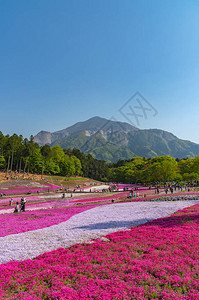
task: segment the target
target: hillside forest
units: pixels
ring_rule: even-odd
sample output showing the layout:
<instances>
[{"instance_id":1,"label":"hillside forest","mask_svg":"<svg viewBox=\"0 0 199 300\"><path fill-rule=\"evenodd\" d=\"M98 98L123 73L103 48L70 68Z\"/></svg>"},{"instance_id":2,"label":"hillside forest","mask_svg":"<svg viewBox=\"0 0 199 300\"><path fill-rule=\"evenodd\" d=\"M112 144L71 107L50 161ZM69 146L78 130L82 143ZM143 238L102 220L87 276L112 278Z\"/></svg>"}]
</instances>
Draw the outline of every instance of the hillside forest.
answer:
<instances>
[{"instance_id":1,"label":"hillside forest","mask_svg":"<svg viewBox=\"0 0 199 300\"><path fill-rule=\"evenodd\" d=\"M29 140L21 135L13 134L12 136L4 135L0 131L0 169L4 170L6 177L9 172L37 173L42 175L45 174L68 176L76 175L91 178L96 180L116 182L150 184L159 182L164 183L171 181L180 182L193 182L199 180L199 156L192 158L176 159L170 156L159 156L151 158L135 157L129 160L120 160L116 163L108 164L105 161L96 159L90 154L86 155L78 149L63 149L58 145L51 147L48 145L40 146L35 142L32 135Z\"/></svg>"}]
</instances>

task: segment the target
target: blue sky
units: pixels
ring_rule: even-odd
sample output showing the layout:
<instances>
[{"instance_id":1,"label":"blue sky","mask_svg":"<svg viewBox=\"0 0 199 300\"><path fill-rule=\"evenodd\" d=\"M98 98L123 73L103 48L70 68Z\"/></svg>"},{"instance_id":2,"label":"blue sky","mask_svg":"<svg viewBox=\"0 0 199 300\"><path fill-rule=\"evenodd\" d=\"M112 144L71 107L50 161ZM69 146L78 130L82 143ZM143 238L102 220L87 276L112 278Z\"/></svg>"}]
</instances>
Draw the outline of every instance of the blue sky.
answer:
<instances>
[{"instance_id":1,"label":"blue sky","mask_svg":"<svg viewBox=\"0 0 199 300\"><path fill-rule=\"evenodd\" d=\"M83 0L52 0L0 0L0 99L1 103L0 118L0 130L5 134L22 134L25 138L42 130L53 131L63 129L79 121L83 121L96 115L107 118L113 117L117 120L126 121L125 117L119 110L137 90L142 94L158 113L155 117L149 112L146 119L140 117L139 128L160 128L171 132L183 139L188 139L199 143L199 39L199 1L169 0L164 1L160 0Z\"/></svg>"}]
</instances>

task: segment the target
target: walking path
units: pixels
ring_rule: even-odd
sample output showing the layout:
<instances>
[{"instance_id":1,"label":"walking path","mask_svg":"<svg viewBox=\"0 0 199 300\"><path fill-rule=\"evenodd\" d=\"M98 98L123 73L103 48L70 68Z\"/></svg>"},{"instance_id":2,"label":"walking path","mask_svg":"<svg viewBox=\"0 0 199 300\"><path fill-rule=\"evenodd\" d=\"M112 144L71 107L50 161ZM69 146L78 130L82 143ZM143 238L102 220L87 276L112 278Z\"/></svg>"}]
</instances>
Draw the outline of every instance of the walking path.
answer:
<instances>
[{"instance_id":1,"label":"walking path","mask_svg":"<svg viewBox=\"0 0 199 300\"><path fill-rule=\"evenodd\" d=\"M62 247L66 248L77 243L85 242L116 231L125 230L130 227L145 223L150 220L156 219L162 217L168 216L176 211L199 203L199 200L186 200L188 201L142 202L119 203L101 206L94 208L73 216L68 221L42 229L11 235L4 237L0 237L0 263L5 263L14 260L19 260L31 259L43 253Z\"/></svg>"}]
</instances>

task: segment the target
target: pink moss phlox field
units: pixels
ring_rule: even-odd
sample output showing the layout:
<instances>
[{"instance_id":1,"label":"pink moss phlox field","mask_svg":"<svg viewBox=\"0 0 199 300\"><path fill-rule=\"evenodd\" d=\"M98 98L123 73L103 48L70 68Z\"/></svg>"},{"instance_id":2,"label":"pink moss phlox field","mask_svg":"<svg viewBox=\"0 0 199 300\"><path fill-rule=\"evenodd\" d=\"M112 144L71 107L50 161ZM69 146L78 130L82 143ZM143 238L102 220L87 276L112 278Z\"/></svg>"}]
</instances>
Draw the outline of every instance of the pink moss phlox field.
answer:
<instances>
[{"instance_id":1,"label":"pink moss phlox field","mask_svg":"<svg viewBox=\"0 0 199 300\"><path fill-rule=\"evenodd\" d=\"M60 189L60 187L52 184L46 183L45 184L46 187L40 188L42 187L32 187L22 186L18 186L18 188L12 188L8 187L8 189L0 189L0 194L4 194L8 195L15 194L19 194L26 193L30 191L31 192L35 192L40 191L38 192L50 190Z\"/></svg>"},{"instance_id":2,"label":"pink moss phlox field","mask_svg":"<svg viewBox=\"0 0 199 300\"><path fill-rule=\"evenodd\" d=\"M86 195L82 196L79 198L72 198L71 199L70 194L65 193L65 197L70 200L70 202L74 204L77 203L88 203L100 201L106 201L122 199L126 198L129 193L127 190L126 192L122 192L114 193L113 195L109 196L102 196L97 197L97 193L95 197L91 195ZM133 197L129 200L132 202L145 201L150 201L148 200L164 197L174 197L184 195L199 195L199 192L191 191L190 192L182 193L177 193L165 195L161 194L157 195L154 194L148 195L145 198L143 193L139 193L139 197ZM30 205L35 203L31 203L33 202L37 202L46 200L45 199L45 195L41 196L33 195L29 196L26 196L27 204ZM8 205L9 201L10 198L0 198L0 210L3 209L11 209ZM12 197L13 201L13 205L18 201L19 203L21 198L22 197ZM50 199L45 201L50 203L54 201L52 197L51 201Z\"/></svg>"},{"instance_id":3,"label":"pink moss phlox field","mask_svg":"<svg viewBox=\"0 0 199 300\"><path fill-rule=\"evenodd\" d=\"M109 234L106 242L99 239L95 240L93 244L78 244L67 249L62 248L39 256L33 260L28 260L21 262L10 262L0 266L0 300L15 299L49 299L53 300L74 299L93 299L97 300L114 299L125 300L129 299L142 300L199 300L199 204L177 212L171 216L153 221L126 231Z\"/></svg>"},{"instance_id":4,"label":"pink moss phlox field","mask_svg":"<svg viewBox=\"0 0 199 300\"><path fill-rule=\"evenodd\" d=\"M64 222L71 218L74 215L85 211L92 208L96 207L98 205L85 205L83 206L63 207L47 209L43 209L39 210L22 212L17 214L12 213L8 214L4 214L0 215L0 237L30 231L44 228Z\"/></svg>"},{"instance_id":5,"label":"pink moss phlox field","mask_svg":"<svg viewBox=\"0 0 199 300\"><path fill-rule=\"evenodd\" d=\"M84 202L88 203L92 202L103 201L118 200L119 198L123 198L127 197L128 193L129 192L119 192L121 193L117 193L110 196L106 196L93 198L94 197L88 197L81 199L72 199L72 202L79 203L84 203Z\"/></svg>"},{"instance_id":6,"label":"pink moss phlox field","mask_svg":"<svg viewBox=\"0 0 199 300\"><path fill-rule=\"evenodd\" d=\"M60 206L58 207L69 205L74 205L78 203L84 203L101 202L106 201L117 200L120 198L125 198L128 194L128 192L121 192L119 193L115 193L114 195L110 196L98 197L94 197L91 195L85 195L80 197L82 198L71 198L70 195L66 194L65 195L66 198L64 200L59 198L56 201L54 197L51 199L49 198L45 199L45 195L41 196L37 196L35 195L31 196L27 196L25 197L27 202L26 205L26 209L30 209L33 207L40 207L38 206L47 207L54 207ZM19 203L21 199L21 197L12 197L13 201L13 208L12 208L8 205L9 203L9 198L0 199L0 212L1 210L10 209L14 209L14 206L18 200Z\"/></svg>"},{"instance_id":7,"label":"pink moss phlox field","mask_svg":"<svg viewBox=\"0 0 199 300\"><path fill-rule=\"evenodd\" d=\"M40 229L61 223L66 221L74 215L97 206L111 204L105 201L109 201L113 198L110 195L110 197L78 199L74 199L71 201L50 201L34 203L27 203L26 208L26 212L23 212L16 214L13 213L14 207L11 208L11 212L6 214L0 214L0 237L12 234L16 234L29 231ZM173 201L182 200L183 197L189 200L193 200L195 196L188 195L184 195L180 194L179 196L167 197L167 199L172 199ZM157 200L153 197L147 197L147 201L151 200L155 201L159 200L160 196ZM136 199L132 201L140 201L143 199L136 200ZM165 197L162 197L163 201L165 201ZM117 194L118 198L121 194ZM78 203L82 206L77 206ZM113 199L117 199L116 197Z\"/></svg>"},{"instance_id":8,"label":"pink moss phlox field","mask_svg":"<svg viewBox=\"0 0 199 300\"><path fill-rule=\"evenodd\" d=\"M13 213L15 207L9 208L11 212L7 214L0 214L0 237L7 236L7 235L16 234L29 231L40 229L61 223L66 221L74 215L100 205L107 205L111 202L102 204L101 202L106 201L110 201L113 197L101 198L72 199L72 201L50 201L34 203L29 203L30 198L26 205L26 212L23 212L16 214ZM115 200L122 194L116 194L114 198ZM82 206L78 206L75 204L85 204ZM91 202L99 202L94 204ZM127 193L121 193L125 195Z\"/></svg>"},{"instance_id":9,"label":"pink moss phlox field","mask_svg":"<svg viewBox=\"0 0 199 300\"><path fill-rule=\"evenodd\" d=\"M21 198L22 197L10 197L8 198L0 198L0 209L3 209L1 208L5 209L4 205L6 204L7 208L11 208L7 205L9 204L9 200L12 198L13 202L13 206L16 202L20 202ZM29 203L37 201L42 201L40 200L45 199L45 196L41 197L42 196L38 196L34 195L36 196L25 196L25 198L28 204Z\"/></svg>"},{"instance_id":10,"label":"pink moss phlox field","mask_svg":"<svg viewBox=\"0 0 199 300\"><path fill-rule=\"evenodd\" d=\"M128 190L125 192L117 192L110 196L102 196L97 197L97 193L94 198L93 196L88 194L88 195L81 196L80 198L72 198L71 199L70 194L65 193L65 195L66 199L70 200L71 205L72 204L79 203L89 203L101 201L108 201L112 200L125 199L129 194ZM182 193L177 193L165 195L161 194L151 194L144 197L144 193L140 193L138 197L133 197L129 200L132 202L144 201L148 201L164 197L172 197L174 198L178 196L185 196L185 195L189 196L195 195L199 195L199 192L191 191L190 192ZM34 201L35 202L46 201L44 202L52 203L52 201L58 202L53 199L45 200L45 195L41 196L33 195L31 196L26 196L27 204L30 205L35 205ZM3 209L11 209L8 205L9 201L10 198L0 198L0 210ZM20 202L21 197L12 197L14 205L17 201ZM43 202L41 202L41 205L43 205Z\"/></svg>"},{"instance_id":11,"label":"pink moss phlox field","mask_svg":"<svg viewBox=\"0 0 199 300\"><path fill-rule=\"evenodd\" d=\"M29 210L36 207L51 207L56 206L58 205L55 205L59 203L59 200L51 199L45 199L45 195L44 197L38 196L28 196L30 197L25 197L26 201L26 208ZM14 209L16 202L19 202L20 204L21 198L22 197L12 197L13 202L12 206L9 206L9 202L10 198L4 199L0 199L0 214L2 210L9 210L12 212ZM60 206L62 206L60 202L59 207Z\"/></svg>"}]
</instances>

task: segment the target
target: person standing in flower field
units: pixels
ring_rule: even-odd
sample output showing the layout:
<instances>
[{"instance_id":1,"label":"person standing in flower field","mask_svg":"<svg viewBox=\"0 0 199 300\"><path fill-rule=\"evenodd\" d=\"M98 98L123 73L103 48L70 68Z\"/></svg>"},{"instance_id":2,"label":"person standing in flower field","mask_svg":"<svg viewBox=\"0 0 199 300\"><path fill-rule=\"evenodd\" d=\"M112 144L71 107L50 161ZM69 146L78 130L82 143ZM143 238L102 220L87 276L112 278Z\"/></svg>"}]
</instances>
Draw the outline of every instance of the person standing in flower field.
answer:
<instances>
[{"instance_id":1,"label":"person standing in flower field","mask_svg":"<svg viewBox=\"0 0 199 300\"><path fill-rule=\"evenodd\" d=\"M12 201L13 203L12 197L9 201L9 206L12 206Z\"/></svg>"},{"instance_id":2,"label":"person standing in flower field","mask_svg":"<svg viewBox=\"0 0 199 300\"><path fill-rule=\"evenodd\" d=\"M26 199L25 198L21 198L20 211L26 212L25 211L25 207Z\"/></svg>"},{"instance_id":3,"label":"person standing in flower field","mask_svg":"<svg viewBox=\"0 0 199 300\"><path fill-rule=\"evenodd\" d=\"M14 213L18 213L19 211L19 203L17 201L16 204L15 208Z\"/></svg>"},{"instance_id":4,"label":"person standing in flower field","mask_svg":"<svg viewBox=\"0 0 199 300\"><path fill-rule=\"evenodd\" d=\"M25 208L26 200L24 197L23 206L23 210L25 213Z\"/></svg>"},{"instance_id":5,"label":"person standing in flower field","mask_svg":"<svg viewBox=\"0 0 199 300\"><path fill-rule=\"evenodd\" d=\"M20 203L20 212L23 211L23 204L24 200L22 196Z\"/></svg>"}]
</instances>

